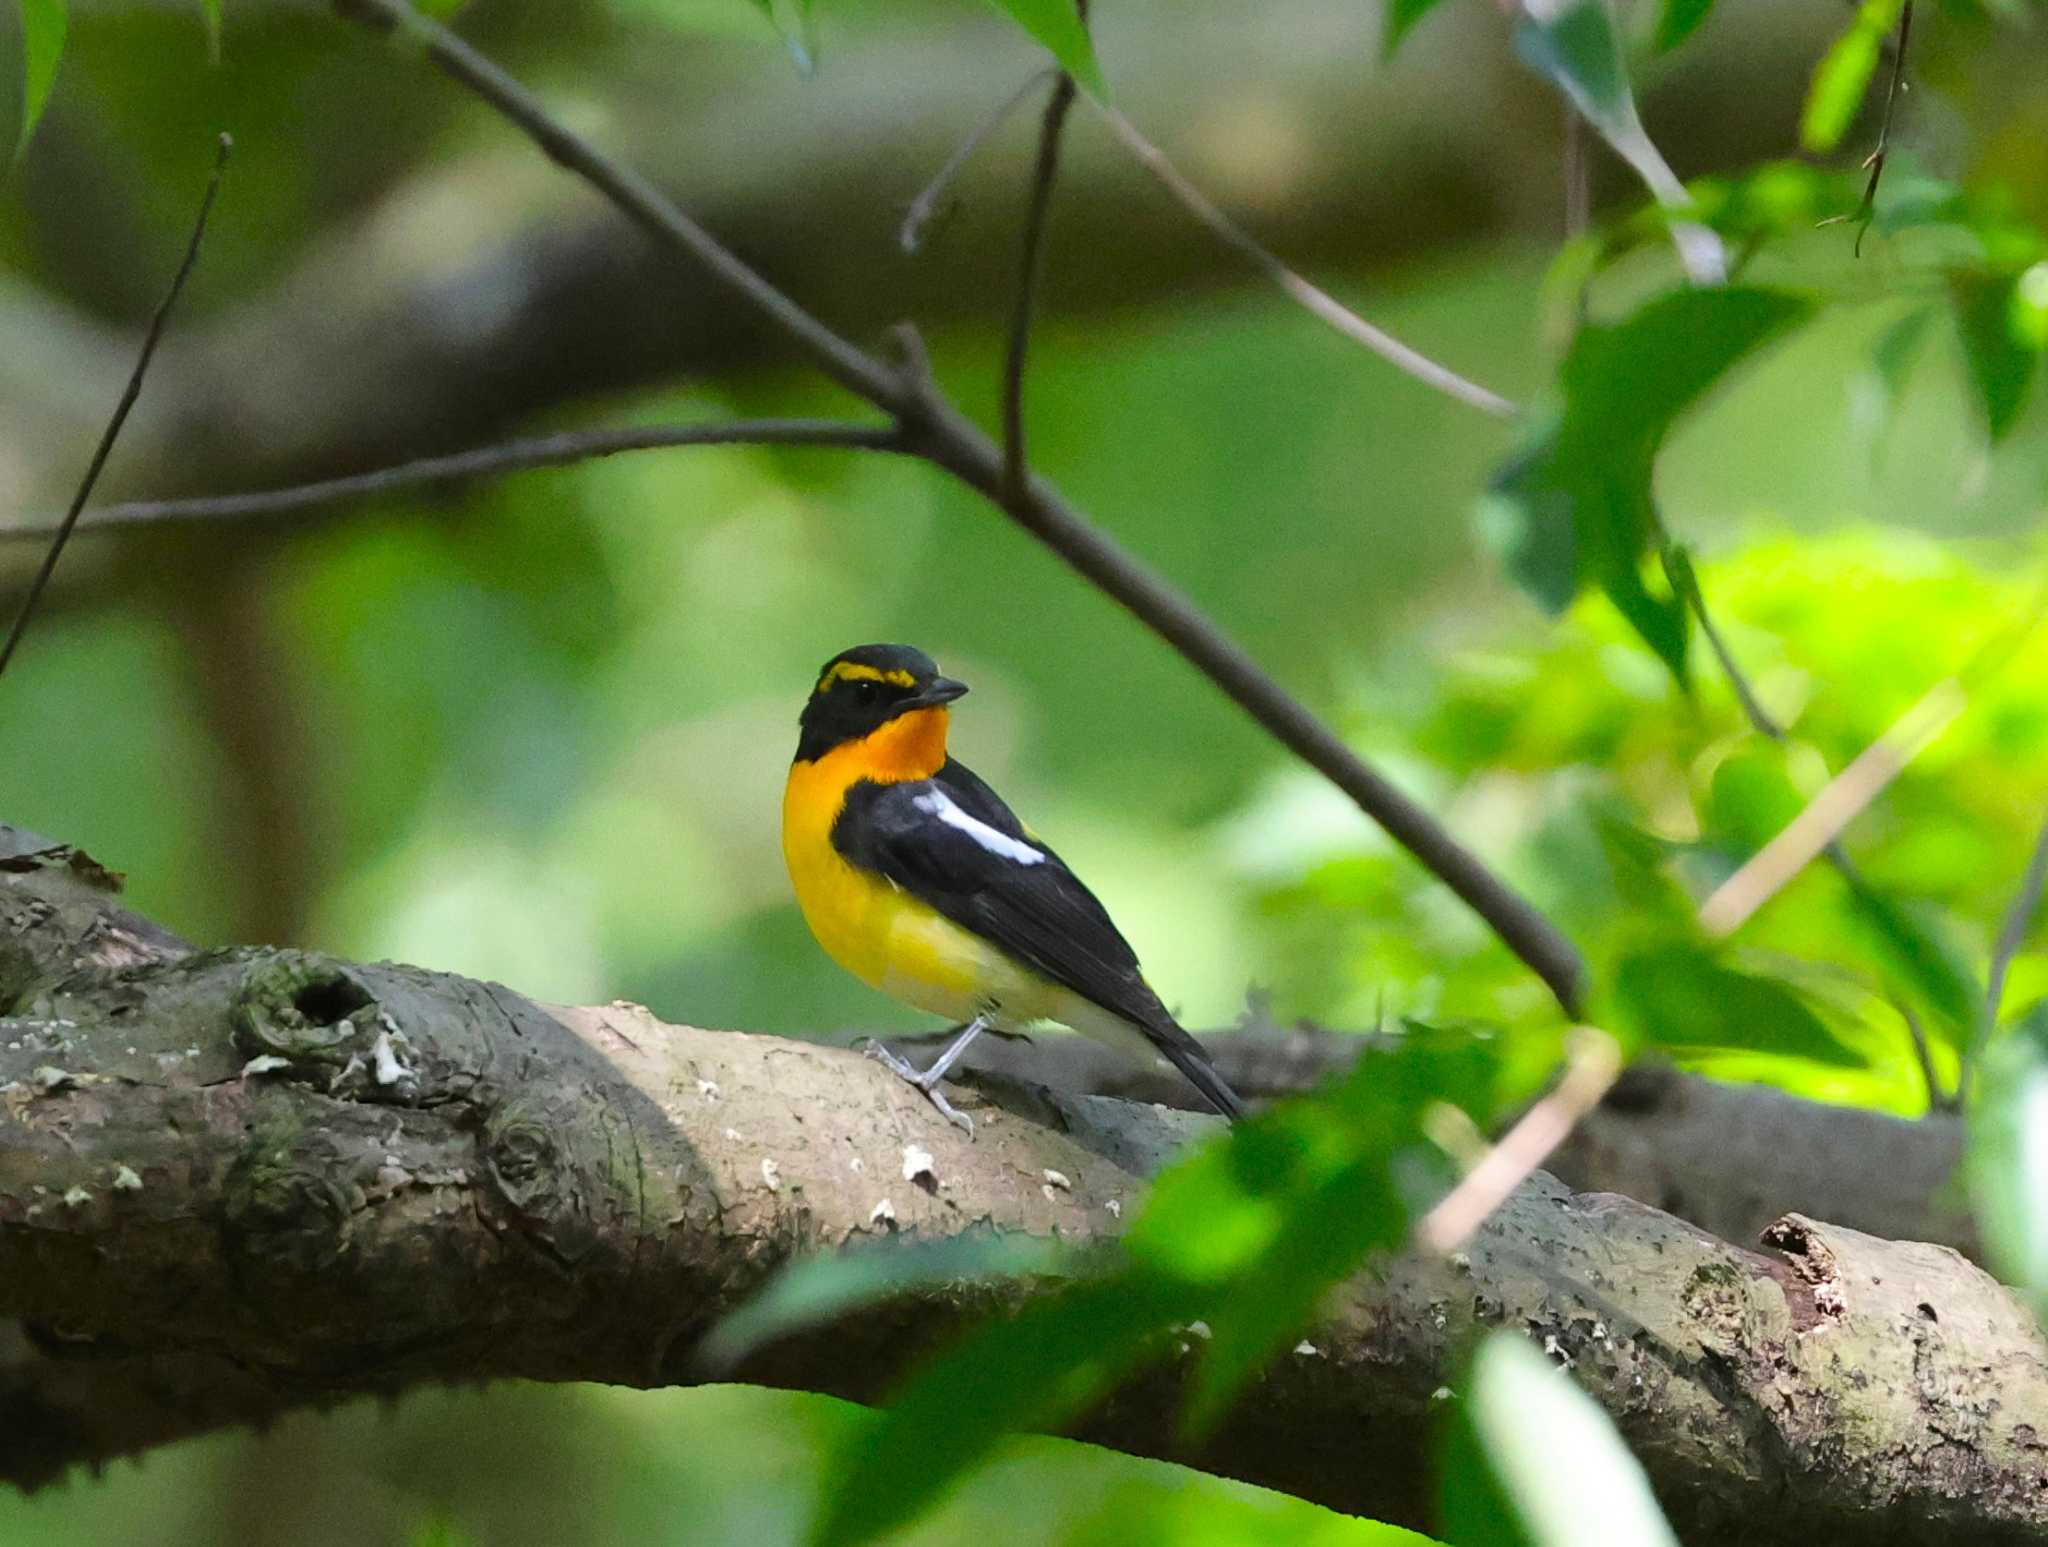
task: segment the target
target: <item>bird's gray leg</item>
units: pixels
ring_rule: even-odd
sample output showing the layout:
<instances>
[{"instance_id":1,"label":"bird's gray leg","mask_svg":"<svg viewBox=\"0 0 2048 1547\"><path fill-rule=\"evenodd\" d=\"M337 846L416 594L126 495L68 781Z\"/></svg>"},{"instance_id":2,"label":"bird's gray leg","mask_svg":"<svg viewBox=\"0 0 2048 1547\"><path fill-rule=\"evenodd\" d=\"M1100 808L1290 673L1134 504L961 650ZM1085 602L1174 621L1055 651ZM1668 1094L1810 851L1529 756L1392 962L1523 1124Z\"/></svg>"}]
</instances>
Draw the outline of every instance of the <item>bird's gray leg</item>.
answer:
<instances>
[{"instance_id":1,"label":"bird's gray leg","mask_svg":"<svg viewBox=\"0 0 2048 1547\"><path fill-rule=\"evenodd\" d=\"M889 1050L878 1040L870 1040L865 1050L923 1093L948 1121L962 1128L972 1137L974 1133L974 1125L971 1119L956 1110L936 1088L939 1083L968 1047L991 1024L986 1016L978 1015L960 1029L960 1033L941 1053L931 1066L922 1072Z\"/></svg>"}]
</instances>

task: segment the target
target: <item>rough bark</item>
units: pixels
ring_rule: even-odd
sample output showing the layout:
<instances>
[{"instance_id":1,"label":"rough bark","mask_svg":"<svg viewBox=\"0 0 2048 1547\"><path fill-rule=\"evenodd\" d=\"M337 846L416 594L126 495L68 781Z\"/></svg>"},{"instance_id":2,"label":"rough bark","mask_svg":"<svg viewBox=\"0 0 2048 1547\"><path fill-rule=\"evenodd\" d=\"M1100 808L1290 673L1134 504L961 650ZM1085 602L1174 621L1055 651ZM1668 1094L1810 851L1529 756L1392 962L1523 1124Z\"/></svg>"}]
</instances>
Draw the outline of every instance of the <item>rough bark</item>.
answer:
<instances>
[{"instance_id":1,"label":"rough bark","mask_svg":"<svg viewBox=\"0 0 2048 1547\"><path fill-rule=\"evenodd\" d=\"M1552 1174L1578 1191L1620 1193L1678 1216L1727 1241L1752 1241L1784 1214L1805 1213L1878 1236L1943 1244L1975 1260L1982 1245L1955 1178L1964 1139L1960 1119L1940 1112L1912 1121L1856 1108L1821 1105L1762 1087L1729 1084L1666 1067L1642 1066L1630 1070L1549 1161ZM1241 1028L1202 1035L1225 1078L1250 1100L1299 1093L1351 1064L1365 1041L1360 1034L1309 1026L1277 1027L1255 1016ZM1191 1108L1195 1099L1174 1073L1137 1066L1083 1039L1051 1039L1031 1044L983 1039L967 1054L967 1068L1106 1095Z\"/></svg>"},{"instance_id":2,"label":"rough bark","mask_svg":"<svg viewBox=\"0 0 2048 1547\"><path fill-rule=\"evenodd\" d=\"M870 1060L813 1044L661 1024L638 1006L549 1009L500 987L414 968L266 949L197 952L116 904L106 874L79 854L15 839L0 846L0 1307L20 1325L0 1335L0 1476L21 1485L172 1438L366 1392L506 1376L664 1384L700 1378L691 1353L700 1333L793 1254L879 1235L998 1230L1113 1234L1153 1167L1212 1121L1152 1105L1054 1092L992 1075L970 1100L981 1130L970 1143ZM1428 1417L1476 1326L1519 1326L1548 1347L1619 1420L1687 1534L1698 1541L2020 1542L2048 1527L2048 1346L2012 1297L1952 1252L1790 1217L1749 1252L1620 1196L1578 1193L1539 1174L1454 1259L1404 1259L1343 1289L1304 1345L1259 1383L1199 1463L1359 1511L1418 1519ZM964 1313L999 1307L999 1291L926 1295L769 1348L739 1373L769 1383L870 1398ZM1168 1368L1123 1391L1081 1426L1089 1438L1141 1453L1170 1452L1178 1372Z\"/></svg>"}]
</instances>

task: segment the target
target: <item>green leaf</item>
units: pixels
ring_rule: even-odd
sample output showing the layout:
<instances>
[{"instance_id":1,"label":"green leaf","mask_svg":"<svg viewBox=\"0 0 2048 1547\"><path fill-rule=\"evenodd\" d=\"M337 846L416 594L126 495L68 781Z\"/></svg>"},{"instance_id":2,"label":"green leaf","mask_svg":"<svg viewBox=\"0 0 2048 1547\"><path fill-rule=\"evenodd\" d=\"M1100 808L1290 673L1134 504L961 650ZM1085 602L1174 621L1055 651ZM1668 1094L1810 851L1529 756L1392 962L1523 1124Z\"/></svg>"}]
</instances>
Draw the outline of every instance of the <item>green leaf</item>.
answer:
<instances>
[{"instance_id":1,"label":"green leaf","mask_svg":"<svg viewBox=\"0 0 2048 1547\"><path fill-rule=\"evenodd\" d=\"M1593 125L1609 137L1637 124L1620 43L1604 0L1565 0L1561 3L1524 9L1515 34L1516 47L1526 62L1558 84Z\"/></svg>"},{"instance_id":2,"label":"green leaf","mask_svg":"<svg viewBox=\"0 0 2048 1547\"><path fill-rule=\"evenodd\" d=\"M981 1327L918 1378L875 1426L856 1435L835 1462L829 1500L810 1538L816 1547L857 1547L905 1524L938 1500L1009 1431L1056 1427L1087 1409L1130 1371L1160 1353L1162 1330L1174 1321L1193 1317L1186 1292L1154 1280L1120 1276L1084 1282L1024 1306L1015 1316Z\"/></svg>"},{"instance_id":3,"label":"green leaf","mask_svg":"<svg viewBox=\"0 0 2048 1547\"><path fill-rule=\"evenodd\" d=\"M39 122L53 88L65 42L68 21L67 0L19 0L24 49L24 88L22 119L15 151L18 158L25 150Z\"/></svg>"},{"instance_id":4,"label":"green leaf","mask_svg":"<svg viewBox=\"0 0 2048 1547\"><path fill-rule=\"evenodd\" d=\"M1700 946L1684 942L1665 942L1642 948L1620 960L1612 976L1613 1007L1621 1029L1637 1043L1691 1051L1736 1050L1762 1052L1840 1066L1861 1067L1863 1059L1840 1042L1809 1004L1788 984L1728 966Z\"/></svg>"},{"instance_id":5,"label":"green leaf","mask_svg":"<svg viewBox=\"0 0 2048 1547\"><path fill-rule=\"evenodd\" d=\"M1073 0L989 0L1008 15L1053 55L1056 61L1077 83L1099 99L1107 100L1108 93L1089 35Z\"/></svg>"},{"instance_id":6,"label":"green leaf","mask_svg":"<svg viewBox=\"0 0 2048 1547\"><path fill-rule=\"evenodd\" d=\"M1673 51L1691 36L1712 10L1713 0L1661 0L1654 40L1654 49L1661 54Z\"/></svg>"},{"instance_id":7,"label":"green leaf","mask_svg":"<svg viewBox=\"0 0 2048 1547\"><path fill-rule=\"evenodd\" d=\"M1898 22L1903 0L1865 0L1848 30L1833 44L1815 71L1801 120L1801 142L1808 151L1823 154L1837 146L1853 122L1880 59L1883 40Z\"/></svg>"},{"instance_id":8,"label":"green leaf","mask_svg":"<svg viewBox=\"0 0 2048 1547\"><path fill-rule=\"evenodd\" d=\"M1462 1547L1677 1547L1677 1539L1661 1513L1642 1469L1599 1406L1518 1334L1496 1330L1481 1344L1473 1360L1464 1397L1453 1410L1440 1477L1441 1535Z\"/></svg>"},{"instance_id":9,"label":"green leaf","mask_svg":"<svg viewBox=\"0 0 2048 1547\"><path fill-rule=\"evenodd\" d=\"M1527 64L1546 75L1638 175L1663 209L1686 217L1670 221L1667 231L1693 283L1716 286L1726 279L1726 258L1718 237L1690 218L1690 197L1643 128L1631 93L1623 50L1606 0L1524 0L1514 34L1515 47Z\"/></svg>"},{"instance_id":10,"label":"green leaf","mask_svg":"<svg viewBox=\"0 0 2048 1547\"><path fill-rule=\"evenodd\" d=\"M2038 1003L1990 1044L1981 1061L1969 1118L1966 1169L1971 1198L1991 1263L2001 1280L2024 1292L2039 1316L2048 1317L2048 1001Z\"/></svg>"},{"instance_id":11,"label":"green leaf","mask_svg":"<svg viewBox=\"0 0 2048 1547\"><path fill-rule=\"evenodd\" d=\"M199 0L205 23L210 63L218 65L221 58L222 17L222 0Z\"/></svg>"},{"instance_id":12,"label":"green leaf","mask_svg":"<svg viewBox=\"0 0 2048 1547\"><path fill-rule=\"evenodd\" d=\"M1561 371L1565 410L1501 470L1481 510L1482 526L1517 580L1545 607L1560 612L1588 585L1598 585L1683 686L1687 680L1688 624L1683 598L1649 591L1642 565L1661 528L1651 488L1657 450L1677 418L1750 351L1812 314L1809 298L1748 287L1673 292L1653 300L1621 323L1582 328Z\"/></svg>"},{"instance_id":13,"label":"green leaf","mask_svg":"<svg viewBox=\"0 0 2048 1547\"><path fill-rule=\"evenodd\" d=\"M821 1325L857 1309L918 1289L992 1278L1071 1271L1076 1253L1056 1240L1024 1235L971 1234L936 1240L884 1242L798 1261L778 1275L759 1293L718 1324L699 1350L698 1358L711 1370L729 1370L761 1345L789 1333Z\"/></svg>"},{"instance_id":14,"label":"green leaf","mask_svg":"<svg viewBox=\"0 0 2048 1547\"><path fill-rule=\"evenodd\" d=\"M1411 28L1436 7L1440 0L1391 0L1386 9L1382 46L1384 59L1391 59Z\"/></svg>"},{"instance_id":15,"label":"green leaf","mask_svg":"<svg viewBox=\"0 0 2048 1547\"><path fill-rule=\"evenodd\" d=\"M2048 263L2038 263L2015 275L1991 276L1959 273L1951 277L1950 292L1958 329L1972 381L1993 442L2000 440L2015 426L2029 398L2048 342Z\"/></svg>"}]
</instances>

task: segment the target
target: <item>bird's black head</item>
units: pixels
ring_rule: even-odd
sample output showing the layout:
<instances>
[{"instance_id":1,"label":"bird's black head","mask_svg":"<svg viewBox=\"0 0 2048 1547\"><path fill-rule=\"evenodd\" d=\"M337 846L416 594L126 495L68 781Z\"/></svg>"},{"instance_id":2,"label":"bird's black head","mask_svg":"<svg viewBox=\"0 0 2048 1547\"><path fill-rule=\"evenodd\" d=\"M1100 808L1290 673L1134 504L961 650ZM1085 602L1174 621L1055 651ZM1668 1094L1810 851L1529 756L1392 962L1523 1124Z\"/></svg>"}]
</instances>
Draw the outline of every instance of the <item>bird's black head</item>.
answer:
<instances>
[{"instance_id":1,"label":"bird's black head","mask_svg":"<svg viewBox=\"0 0 2048 1547\"><path fill-rule=\"evenodd\" d=\"M874 644L847 649L825 664L800 719L801 734L796 761L811 761L843 743L867 737L887 723L911 711L940 708L966 693L966 685L942 675L930 655L906 645Z\"/></svg>"}]
</instances>

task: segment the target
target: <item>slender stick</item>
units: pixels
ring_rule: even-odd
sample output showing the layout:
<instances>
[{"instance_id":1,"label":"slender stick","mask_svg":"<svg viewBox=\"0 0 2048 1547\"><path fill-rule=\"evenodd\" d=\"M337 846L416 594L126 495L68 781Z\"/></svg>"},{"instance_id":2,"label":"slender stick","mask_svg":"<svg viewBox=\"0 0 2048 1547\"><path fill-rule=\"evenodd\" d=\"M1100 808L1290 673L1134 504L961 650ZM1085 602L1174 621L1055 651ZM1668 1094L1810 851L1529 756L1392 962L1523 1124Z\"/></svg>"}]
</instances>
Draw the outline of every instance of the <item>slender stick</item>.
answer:
<instances>
[{"instance_id":1,"label":"slender stick","mask_svg":"<svg viewBox=\"0 0 2048 1547\"><path fill-rule=\"evenodd\" d=\"M418 489L534 469L558 467L635 451L697 446L757 445L835 447L886 452L903 450L901 432L889 425L864 425L826 419L757 419L674 426L631 427L566 433L530 438L303 485L235 495L121 503L93 509L78 525L87 534L123 528L291 515ZM53 521L0 528L0 542L48 536L60 524Z\"/></svg>"},{"instance_id":2,"label":"slender stick","mask_svg":"<svg viewBox=\"0 0 2048 1547\"><path fill-rule=\"evenodd\" d=\"M215 161L182 261L151 320L134 367L63 519L57 524L48 549L0 653L0 674L4 672L19 646L31 618L134 405L174 307L198 259L208 223L234 143L224 133L218 138Z\"/></svg>"},{"instance_id":3,"label":"slender stick","mask_svg":"<svg viewBox=\"0 0 2048 1547\"><path fill-rule=\"evenodd\" d=\"M1239 253L1293 301L1339 333L1366 348L1407 375L1475 409L1505 419L1519 412L1515 403L1463 377L1359 316L1289 267L1229 218L1120 112L1097 101L1093 104L1128 151L1166 190L1218 238Z\"/></svg>"},{"instance_id":4,"label":"slender stick","mask_svg":"<svg viewBox=\"0 0 2048 1547\"><path fill-rule=\"evenodd\" d=\"M1709 934L1723 937L1737 929L1807 865L1891 782L1907 763L1937 737L1960 713L1968 700L1960 683L1952 676L1936 683L1878 738L1816 794L1801 812L1706 899L1700 910L1700 922Z\"/></svg>"},{"instance_id":5,"label":"slender stick","mask_svg":"<svg viewBox=\"0 0 2048 1547\"><path fill-rule=\"evenodd\" d=\"M922 246L926 228L937 213L939 202L963 169L981 147L1042 83L1058 72L1049 67L1034 72L979 123L954 151L910 204L899 232L899 243L907 254L915 255Z\"/></svg>"},{"instance_id":6,"label":"slender stick","mask_svg":"<svg viewBox=\"0 0 2048 1547\"><path fill-rule=\"evenodd\" d=\"M1902 89L1913 19L1913 0L1904 0L1900 10L1889 78L1876 145L1863 163L1870 173L1860 205L1853 215L1832 217L1820 223L1825 226L1853 220L1859 228L1851 251L1859 258L1863 241L1874 219L1876 198L1888 160L1888 145L1897 99Z\"/></svg>"},{"instance_id":7,"label":"slender stick","mask_svg":"<svg viewBox=\"0 0 2048 1547\"><path fill-rule=\"evenodd\" d=\"M401 28L435 64L528 134L556 162L588 182L655 237L704 263L849 389L897 417L906 450L961 478L1163 637L1282 743L1338 786L1472 907L1543 980L1570 1014L1583 994L1585 966L1578 952L1552 923L1484 866L1431 816L1360 759L1180 592L1070 507L1041 479L1029 475L1019 488L1005 483L1003 451L944 399L920 369L889 366L844 341L763 279L672 205L647 180L615 164L556 124L530 94L465 44L400 0L332 0L338 12L388 34Z\"/></svg>"},{"instance_id":8,"label":"slender stick","mask_svg":"<svg viewBox=\"0 0 2048 1547\"><path fill-rule=\"evenodd\" d=\"M1056 82L1043 115L1022 244L1022 261L1006 352L1001 399L1005 459L1004 480L1006 490L1020 491L1026 478L1027 456L1024 398L1029 347L1037 295L1044 262L1052 197L1056 185L1061 137L1078 90L1072 77L1064 72ZM1080 16L1086 25L1086 0L1080 0Z\"/></svg>"}]
</instances>

